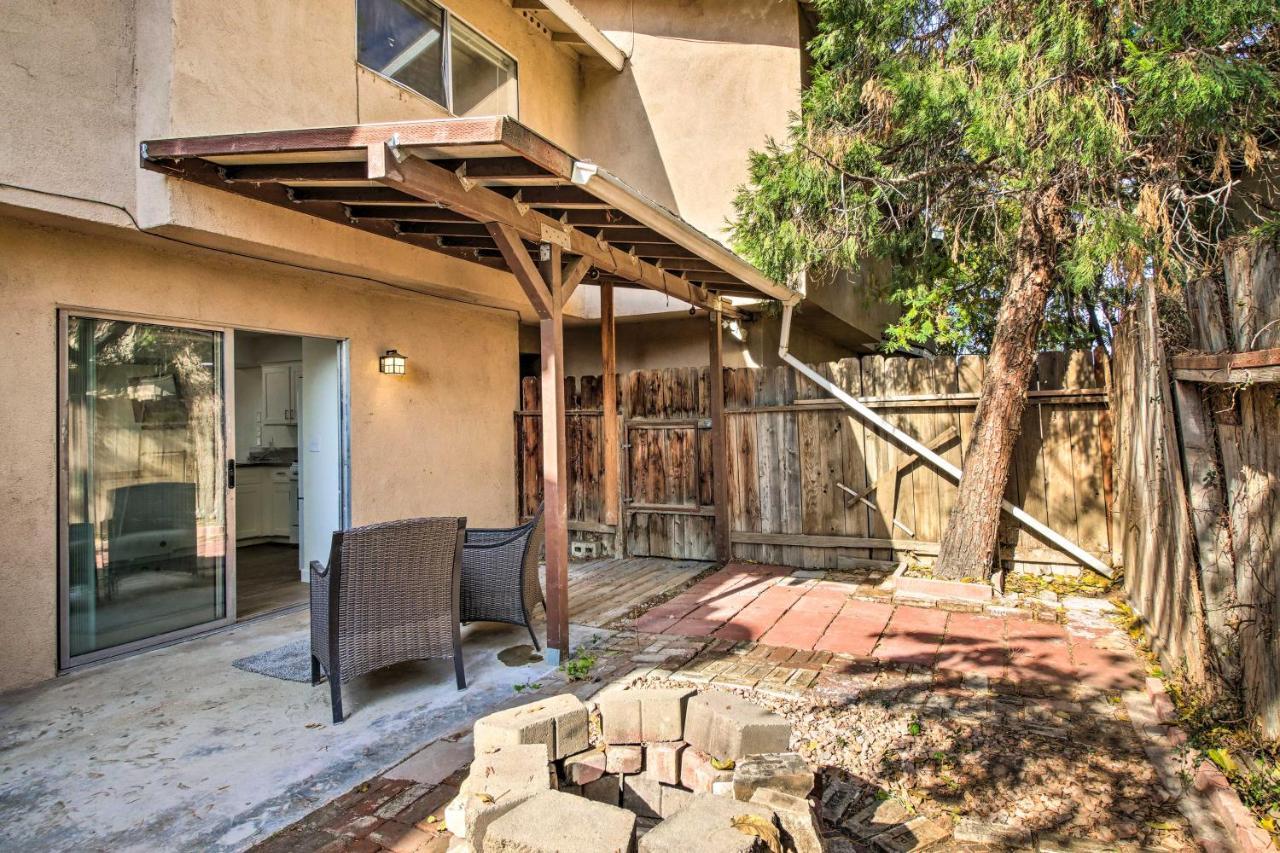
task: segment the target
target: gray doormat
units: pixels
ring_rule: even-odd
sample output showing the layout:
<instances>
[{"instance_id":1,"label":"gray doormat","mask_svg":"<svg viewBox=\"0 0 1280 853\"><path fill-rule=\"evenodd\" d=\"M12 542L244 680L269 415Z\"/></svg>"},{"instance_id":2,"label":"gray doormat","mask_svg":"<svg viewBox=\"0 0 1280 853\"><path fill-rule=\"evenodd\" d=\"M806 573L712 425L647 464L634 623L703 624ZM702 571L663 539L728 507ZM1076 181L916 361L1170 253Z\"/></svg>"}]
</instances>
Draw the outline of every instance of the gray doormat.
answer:
<instances>
[{"instance_id":1,"label":"gray doormat","mask_svg":"<svg viewBox=\"0 0 1280 853\"><path fill-rule=\"evenodd\" d=\"M275 648L233 661L232 665L241 670L293 682L310 683L311 675L310 637L304 637Z\"/></svg>"}]
</instances>

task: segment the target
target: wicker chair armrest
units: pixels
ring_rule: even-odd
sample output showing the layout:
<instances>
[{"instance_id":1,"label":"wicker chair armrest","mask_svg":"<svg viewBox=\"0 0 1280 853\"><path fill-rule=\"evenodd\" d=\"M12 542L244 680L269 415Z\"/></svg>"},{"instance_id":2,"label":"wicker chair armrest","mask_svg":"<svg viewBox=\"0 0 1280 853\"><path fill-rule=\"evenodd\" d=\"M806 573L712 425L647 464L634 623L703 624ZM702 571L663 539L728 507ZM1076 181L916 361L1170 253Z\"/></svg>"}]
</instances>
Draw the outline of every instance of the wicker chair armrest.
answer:
<instances>
[{"instance_id":1,"label":"wicker chair armrest","mask_svg":"<svg viewBox=\"0 0 1280 853\"><path fill-rule=\"evenodd\" d=\"M467 531L467 538L464 546L466 550L495 548L508 545L528 537L530 531L521 527L513 530L485 530ZM510 533L505 538L486 541L472 541L471 533L487 533L493 535L504 533Z\"/></svg>"},{"instance_id":2,"label":"wicker chair armrest","mask_svg":"<svg viewBox=\"0 0 1280 853\"><path fill-rule=\"evenodd\" d=\"M329 573L329 567L320 563L319 561L314 560L310 562L310 571L312 577L326 578Z\"/></svg>"}]
</instances>

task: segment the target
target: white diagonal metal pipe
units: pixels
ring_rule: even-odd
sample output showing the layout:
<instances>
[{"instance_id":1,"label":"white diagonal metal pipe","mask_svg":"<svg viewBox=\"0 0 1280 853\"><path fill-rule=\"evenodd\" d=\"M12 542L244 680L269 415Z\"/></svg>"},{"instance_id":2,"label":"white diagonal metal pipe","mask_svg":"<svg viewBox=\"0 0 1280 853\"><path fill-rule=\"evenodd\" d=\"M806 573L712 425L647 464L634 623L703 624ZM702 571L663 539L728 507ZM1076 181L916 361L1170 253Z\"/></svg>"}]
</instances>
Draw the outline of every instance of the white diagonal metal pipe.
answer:
<instances>
[{"instance_id":1,"label":"white diagonal metal pipe","mask_svg":"<svg viewBox=\"0 0 1280 853\"><path fill-rule=\"evenodd\" d=\"M854 411L861 419L889 435L897 442L923 458L958 484L963 471L908 434L898 429L881 416L789 353L789 343L793 306L785 303L783 310L779 355L782 360ZM1002 509L1037 535L1105 577L1113 577L1112 568L1077 544L1010 502L1002 499Z\"/></svg>"}]
</instances>

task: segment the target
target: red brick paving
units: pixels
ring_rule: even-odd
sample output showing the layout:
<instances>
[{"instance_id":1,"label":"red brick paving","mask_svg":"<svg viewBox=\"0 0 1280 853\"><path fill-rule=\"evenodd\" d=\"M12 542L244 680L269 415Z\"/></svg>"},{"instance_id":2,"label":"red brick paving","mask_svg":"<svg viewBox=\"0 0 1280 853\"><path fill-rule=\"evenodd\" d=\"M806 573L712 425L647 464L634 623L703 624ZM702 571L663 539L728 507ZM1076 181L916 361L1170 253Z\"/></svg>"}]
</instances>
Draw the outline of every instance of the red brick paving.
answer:
<instances>
[{"instance_id":1,"label":"red brick paving","mask_svg":"<svg viewBox=\"0 0 1280 853\"><path fill-rule=\"evenodd\" d=\"M960 674L974 674L1021 684L1085 684L1105 691L1141 685L1141 669L1129 651L1106 648L1105 631L1040 621L849 598L852 588L846 584L790 577L784 567L732 564L636 620L637 631L760 643L771 647L869 657L894 666L928 666Z\"/></svg>"},{"instance_id":2,"label":"red brick paving","mask_svg":"<svg viewBox=\"0 0 1280 853\"><path fill-rule=\"evenodd\" d=\"M893 612L893 606L887 603L856 601L847 601L822 638L814 647L818 650L869 658Z\"/></svg>"},{"instance_id":3,"label":"red brick paving","mask_svg":"<svg viewBox=\"0 0 1280 853\"><path fill-rule=\"evenodd\" d=\"M899 606L895 610L872 655L878 659L901 666L932 666L945 635L948 612L936 609Z\"/></svg>"},{"instance_id":4,"label":"red brick paving","mask_svg":"<svg viewBox=\"0 0 1280 853\"><path fill-rule=\"evenodd\" d=\"M946 637L938 653L936 664L938 669L963 673L972 673L994 678L1004 677L1008 659L1008 650L1005 639L1005 620L999 617L957 612L950 615Z\"/></svg>"}]
</instances>

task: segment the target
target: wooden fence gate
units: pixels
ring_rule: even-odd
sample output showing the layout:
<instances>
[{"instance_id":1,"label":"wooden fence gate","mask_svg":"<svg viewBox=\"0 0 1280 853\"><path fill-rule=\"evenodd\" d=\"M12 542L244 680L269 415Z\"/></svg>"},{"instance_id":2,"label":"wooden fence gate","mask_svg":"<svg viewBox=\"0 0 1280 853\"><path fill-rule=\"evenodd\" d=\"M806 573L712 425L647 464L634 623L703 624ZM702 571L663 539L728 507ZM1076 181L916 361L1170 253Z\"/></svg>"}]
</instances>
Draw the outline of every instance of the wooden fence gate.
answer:
<instances>
[{"instance_id":1,"label":"wooden fence gate","mask_svg":"<svg viewBox=\"0 0 1280 853\"><path fill-rule=\"evenodd\" d=\"M725 369L725 424L731 548L734 558L814 568L877 560L891 562L910 552L926 561L935 555L957 490L950 481L882 435L789 367ZM606 540L618 555L715 559L712 444L707 368L640 370L619 377L621 529L603 523L602 403L599 376L566 379L571 528L577 538ZM1040 357L1006 497L1104 560L1111 558L1108 518L1111 444L1105 362L1087 353L1046 353ZM817 366L820 372L958 465L971 431L985 362L979 357L926 359L868 356ZM536 378L523 383L521 410L516 414L518 507L526 517L540 500L539 390ZM1067 555L1045 546L1029 532L1007 523L1001 537L1005 562L1042 567L1075 565Z\"/></svg>"}]
</instances>

